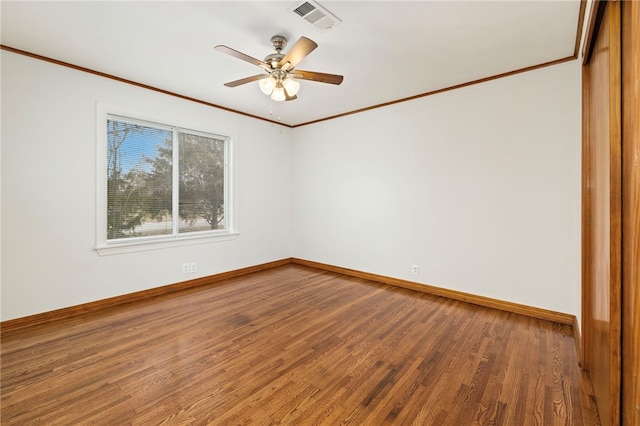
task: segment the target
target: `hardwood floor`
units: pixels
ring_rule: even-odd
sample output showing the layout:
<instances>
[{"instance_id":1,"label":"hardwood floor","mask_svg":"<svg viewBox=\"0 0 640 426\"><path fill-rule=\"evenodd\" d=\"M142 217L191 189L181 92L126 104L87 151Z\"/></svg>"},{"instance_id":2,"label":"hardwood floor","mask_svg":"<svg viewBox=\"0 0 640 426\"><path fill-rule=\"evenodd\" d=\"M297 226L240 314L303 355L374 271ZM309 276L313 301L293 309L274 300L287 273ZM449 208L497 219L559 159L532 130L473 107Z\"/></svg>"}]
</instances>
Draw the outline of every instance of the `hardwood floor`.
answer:
<instances>
[{"instance_id":1,"label":"hardwood floor","mask_svg":"<svg viewBox=\"0 0 640 426\"><path fill-rule=\"evenodd\" d=\"M276 424L314 425L584 425L599 424L588 377L579 368L571 327L297 265L287 265L223 282L31 328L3 335L1 353L2 425L49 424L162 424L267 425Z\"/></svg>"}]
</instances>

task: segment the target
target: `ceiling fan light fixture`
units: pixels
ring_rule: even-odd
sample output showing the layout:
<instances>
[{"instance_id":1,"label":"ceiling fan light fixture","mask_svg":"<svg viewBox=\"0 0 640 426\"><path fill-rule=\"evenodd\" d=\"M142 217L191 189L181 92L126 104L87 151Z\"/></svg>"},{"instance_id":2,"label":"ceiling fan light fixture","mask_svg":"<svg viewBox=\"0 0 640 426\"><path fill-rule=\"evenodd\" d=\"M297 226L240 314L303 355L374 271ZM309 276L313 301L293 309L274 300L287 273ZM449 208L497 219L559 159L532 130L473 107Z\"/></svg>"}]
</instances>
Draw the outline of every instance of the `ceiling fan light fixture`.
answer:
<instances>
[{"instance_id":1,"label":"ceiling fan light fixture","mask_svg":"<svg viewBox=\"0 0 640 426\"><path fill-rule=\"evenodd\" d=\"M278 81L276 85L271 94L271 99L275 101L284 101L286 98L285 92L283 87L282 82Z\"/></svg>"},{"instance_id":2,"label":"ceiling fan light fixture","mask_svg":"<svg viewBox=\"0 0 640 426\"><path fill-rule=\"evenodd\" d=\"M260 80L259 81L259 86L261 91L266 95L271 95L273 91L276 86L276 80L273 76L269 76Z\"/></svg>"},{"instance_id":3,"label":"ceiling fan light fixture","mask_svg":"<svg viewBox=\"0 0 640 426\"><path fill-rule=\"evenodd\" d=\"M283 80L283 84L284 88L290 97L291 96L295 96L298 92L300 88L300 83L296 81L292 78L289 76Z\"/></svg>"}]
</instances>

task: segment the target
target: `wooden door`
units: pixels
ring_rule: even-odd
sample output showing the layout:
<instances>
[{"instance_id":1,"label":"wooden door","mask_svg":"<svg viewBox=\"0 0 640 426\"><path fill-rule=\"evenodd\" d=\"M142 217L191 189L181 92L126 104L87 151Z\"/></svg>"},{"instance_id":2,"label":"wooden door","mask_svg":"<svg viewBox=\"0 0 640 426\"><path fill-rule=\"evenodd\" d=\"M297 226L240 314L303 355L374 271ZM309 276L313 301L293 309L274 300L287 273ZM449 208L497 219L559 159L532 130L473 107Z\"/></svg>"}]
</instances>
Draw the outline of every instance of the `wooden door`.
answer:
<instances>
[{"instance_id":1,"label":"wooden door","mask_svg":"<svg viewBox=\"0 0 640 426\"><path fill-rule=\"evenodd\" d=\"M615 426L620 424L621 310L621 134L620 97L620 2L597 3L592 15L598 21L583 69L583 316L583 364L590 374L602 424Z\"/></svg>"},{"instance_id":2,"label":"wooden door","mask_svg":"<svg viewBox=\"0 0 640 426\"><path fill-rule=\"evenodd\" d=\"M622 424L626 426L640 426L640 126L639 122L640 108L640 1L626 1L621 3L622 67L622 238L622 250L623 265L622 274L622 339L623 343L622 362Z\"/></svg>"}]
</instances>

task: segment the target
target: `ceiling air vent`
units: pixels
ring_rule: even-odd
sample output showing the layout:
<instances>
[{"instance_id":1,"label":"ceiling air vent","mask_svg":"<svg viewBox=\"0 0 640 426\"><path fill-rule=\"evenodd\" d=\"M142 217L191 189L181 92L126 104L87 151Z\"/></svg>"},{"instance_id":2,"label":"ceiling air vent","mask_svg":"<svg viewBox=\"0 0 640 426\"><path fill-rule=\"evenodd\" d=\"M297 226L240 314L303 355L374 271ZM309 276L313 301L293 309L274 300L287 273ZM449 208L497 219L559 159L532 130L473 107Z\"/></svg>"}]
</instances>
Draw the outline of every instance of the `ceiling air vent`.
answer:
<instances>
[{"instance_id":1,"label":"ceiling air vent","mask_svg":"<svg viewBox=\"0 0 640 426\"><path fill-rule=\"evenodd\" d=\"M325 31L332 28L341 22L341 20L316 2L312 1L306 1L302 2L299 2L289 9L291 11L313 25L321 31Z\"/></svg>"}]
</instances>

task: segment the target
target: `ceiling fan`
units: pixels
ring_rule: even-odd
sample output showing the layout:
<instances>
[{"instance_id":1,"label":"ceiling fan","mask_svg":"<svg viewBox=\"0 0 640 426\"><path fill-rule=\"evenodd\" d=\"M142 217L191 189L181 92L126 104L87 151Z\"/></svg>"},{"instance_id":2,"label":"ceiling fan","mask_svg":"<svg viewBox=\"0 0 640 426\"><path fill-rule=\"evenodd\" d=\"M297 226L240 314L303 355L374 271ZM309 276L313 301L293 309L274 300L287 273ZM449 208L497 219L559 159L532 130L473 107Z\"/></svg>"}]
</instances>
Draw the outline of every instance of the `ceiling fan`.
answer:
<instances>
[{"instance_id":1,"label":"ceiling fan","mask_svg":"<svg viewBox=\"0 0 640 426\"><path fill-rule=\"evenodd\" d=\"M266 56L263 61L252 57L224 45L215 46L216 50L261 67L267 74L260 74L225 83L226 87L234 87L254 81L259 81L259 86L262 91L276 101L288 101L296 99L300 84L295 79L307 80L338 85L342 83L344 76L310 71L298 70L294 67L318 46L315 42L305 37L301 37L285 55L282 50L288 42L285 37L277 35L270 38L276 52Z\"/></svg>"}]
</instances>

